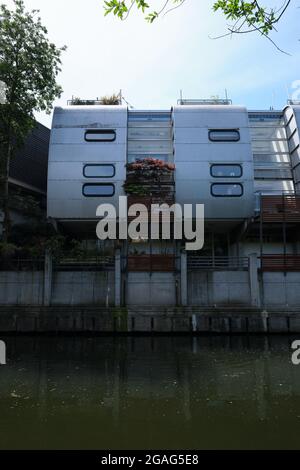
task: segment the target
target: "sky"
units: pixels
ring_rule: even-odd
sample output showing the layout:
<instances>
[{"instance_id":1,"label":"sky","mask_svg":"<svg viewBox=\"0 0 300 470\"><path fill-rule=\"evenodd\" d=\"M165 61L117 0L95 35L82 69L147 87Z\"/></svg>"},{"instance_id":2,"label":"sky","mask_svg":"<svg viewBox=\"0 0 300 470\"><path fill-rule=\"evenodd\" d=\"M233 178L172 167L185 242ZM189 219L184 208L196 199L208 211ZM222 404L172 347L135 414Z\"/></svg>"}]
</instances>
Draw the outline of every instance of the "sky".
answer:
<instances>
[{"instance_id":1,"label":"sky","mask_svg":"<svg viewBox=\"0 0 300 470\"><path fill-rule=\"evenodd\" d=\"M55 101L54 106L64 106L73 95L86 99L93 99L122 90L123 95L135 109L168 109L178 101L182 89L184 98L202 99L217 95L223 99L226 90L233 103L245 105L250 109L280 109L285 106L289 95L300 100L300 0L294 0L272 37L289 55L278 52L269 41L255 34L236 35L232 38L211 39L225 33L229 23L222 14L212 12L213 0L186 0L183 6L161 18L151 25L146 22L141 15L134 11L126 21L121 21L111 15L104 17L103 0L24 0L27 9L39 9L43 24L47 27L50 40L58 46L66 45L68 49L62 56L63 65L58 80L64 91L60 99ZM36 118L45 125L51 128L51 116L39 113ZM263 4L282 5L282 0L264 0ZM154 7L163 4L165 0L151 0ZM13 5L11 0L1 1L9 6Z\"/></svg>"}]
</instances>

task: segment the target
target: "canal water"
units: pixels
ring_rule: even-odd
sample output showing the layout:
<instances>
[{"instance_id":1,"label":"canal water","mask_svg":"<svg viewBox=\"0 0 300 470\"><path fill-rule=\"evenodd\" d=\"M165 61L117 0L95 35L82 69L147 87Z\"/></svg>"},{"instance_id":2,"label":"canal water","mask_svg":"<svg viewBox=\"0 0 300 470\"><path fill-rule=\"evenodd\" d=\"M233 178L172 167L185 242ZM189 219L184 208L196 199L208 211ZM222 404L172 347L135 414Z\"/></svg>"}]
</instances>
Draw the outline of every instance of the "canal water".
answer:
<instances>
[{"instance_id":1,"label":"canal water","mask_svg":"<svg viewBox=\"0 0 300 470\"><path fill-rule=\"evenodd\" d=\"M0 367L0 449L223 449L300 448L300 367L291 363L291 344L293 339L286 336L254 337L223 337L136 337L132 338L88 337L0 337L7 343L7 365Z\"/></svg>"}]
</instances>

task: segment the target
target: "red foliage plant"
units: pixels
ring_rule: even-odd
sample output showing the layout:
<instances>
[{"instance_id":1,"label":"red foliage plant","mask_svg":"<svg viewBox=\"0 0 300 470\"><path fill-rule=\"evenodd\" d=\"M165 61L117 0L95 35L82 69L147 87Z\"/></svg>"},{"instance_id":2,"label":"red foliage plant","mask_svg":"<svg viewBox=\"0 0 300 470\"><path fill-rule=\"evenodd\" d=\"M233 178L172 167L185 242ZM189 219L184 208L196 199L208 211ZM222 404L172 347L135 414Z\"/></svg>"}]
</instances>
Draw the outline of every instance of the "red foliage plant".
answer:
<instances>
[{"instance_id":1,"label":"red foliage plant","mask_svg":"<svg viewBox=\"0 0 300 470\"><path fill-rule=\"evenodd\" d=\"M161 170L174 171L175 169L175 165L171 163L164 162L163 160L148 157L144 159L139 159L135 162L127 165L127 169L133 171L138 170Z\"/></svg>"}]
</instances>

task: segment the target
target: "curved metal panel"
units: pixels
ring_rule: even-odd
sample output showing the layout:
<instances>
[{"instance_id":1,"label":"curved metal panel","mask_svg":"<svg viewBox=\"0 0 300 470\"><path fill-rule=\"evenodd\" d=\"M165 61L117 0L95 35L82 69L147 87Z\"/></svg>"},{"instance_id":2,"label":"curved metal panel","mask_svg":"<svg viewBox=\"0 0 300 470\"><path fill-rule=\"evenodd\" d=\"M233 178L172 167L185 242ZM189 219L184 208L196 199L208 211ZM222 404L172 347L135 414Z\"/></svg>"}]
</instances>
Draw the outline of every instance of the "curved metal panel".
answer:
<instances>
[{"instance_id":1,"label":"curved metal panel","mask_svg":"<svg viewBox=\"0 0 300 470\"><path fill-rule=\"evenodd\" d=\"M124 195L123 188L123 183L126 177L127 135L127 108L120 106L72 106L64 108L56 108L54 112L50 143L48 177L48 216L57 219L96 219L96 210L99 204L108 202L117 205L119 195ZM90 178L85 177L83 169L86 164L113 164L115 168L115 173L113 177L93 177L93 184L114 185L114 192L111 196L95 197L86 197L83 191L84 185L91 183ZM96 129L115 132L115 140L104 142L97 142L86 141L86 131L96 131Z\"/></svg>"},{"instance_id":2,"label":"curved metal panel","mask_svg":"<svg viewBox=\"0 0 300 470\"><path fill-rule=\"evenodd\" d=\"M253 216L254 206L254 181L253 160L247 108L239 106L218 106L176 106L173 111L176 178L176 199L178 203L183 204L191 203L196 204L205 203L205 219L241 219ZM218 178L212 176L211 169L212 164L232 164L241 166L242 172L239 178L224 177ZM239 184L241 189L239 197L215 197L212 193L213 184ZM210 140L210 132L218 129L221 131L234 129L239 133L240 139L235 141L218 142Z\"/></svg>"}]
</instances>

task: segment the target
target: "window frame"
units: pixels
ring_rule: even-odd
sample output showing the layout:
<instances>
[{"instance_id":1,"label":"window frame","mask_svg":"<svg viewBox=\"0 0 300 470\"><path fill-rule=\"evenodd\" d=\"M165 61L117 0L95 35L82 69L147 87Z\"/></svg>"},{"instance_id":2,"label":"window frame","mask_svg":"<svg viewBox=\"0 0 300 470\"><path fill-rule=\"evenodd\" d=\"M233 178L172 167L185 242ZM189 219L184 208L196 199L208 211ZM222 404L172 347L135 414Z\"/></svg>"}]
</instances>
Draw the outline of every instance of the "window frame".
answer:
<instances>
[{"instance_id":1,"label":"window frame","mask_svg":"<svg viewBox=\"0 0 300 470\"><path fill-rule=\"evenodd\" d=\"M237 179L243 177L243 167L241 164L237 163L231 163L233 164L225 163L226 164L219 163L215 163L210 165L210 173L211 177L216 178L232 178ZM226 167L231 167L236 166L234 167L239 167L240 171L240 175L238 176L224 176L226 175L218 176L213 174L213 168L216 167L221 167L219 166Z\"/></svg>"},{"instance_id":2,"label":"window frame","mask_svg":"<svg viewBox=\"0 0 300 470\"><path fill-rule=\"evenodd\" d=\"M116 140L116 130L114 129L89 129L85 130L84 138L85 142L91 142L102 143L109 142L109 143L117 141ZM96 135L101 135L110 134L114 137L111 139L92 139L94 138L89 139L87 138L87 134Z\"/></svg>"},{"instance_id":3,"label":"window frame","mask_svg":"<svg viewBox=\"0 0 300 470\"><path fill-rule=\"evenodd\" d=\"M114 178L116 174L116 170L115 165L110 163L104 164L98 164L88 163L90 164L85 164L83 168L83 176L88 179L109 179ZM85 171L87 167L112 167L113 169L113 175L111 176L87 176L85 172Z\"/></svg>"},{"instance_id":4,"label":"window frame","mask_svg":"<svg viewBox=\"0 0 300 470\"><path fill-rule=\"evenodd\" d=\"M116 188L115 189L115 184L111 183L84 183L82 187L82 195L87 198L110 198L114 196ZM113 193L110 195L103 195L105 194L99 195L100 194L94 195L86 195L84 191L86 187L92 187L90 186L96 187L97 185L97 187L109 186L113 188Z\"/></svg>"},{"instance_id":5,"label":"window frame","mask_svg":"<svg viewBox=\"0 0 300 470\"><path fill-rule=\"evenodd\" d=\"M225 182L221 183L212 183L210 189L211 195L212 197L225 198L225 197L232 198L238 198L243 196L244 194L244 187L242 183L232 183ZM228 186L232 186L236 185L240 186L241 190L241 194L237 195L230 195L226 194L222 195L217 195L213 193L213 187L216 186L220 186L220 185L224 186L224 185Z\"/></svg>"},{"instance_id":6,"label":"window frame","mask_svg":"<svg viewBox=\"0 0 300 470\"><path fill-rule=\"evenodd\" d=\"M210 143L211 142L219 142L223 143L234 142L239 142L241 137L240 134L240 130L236 128L228 129L209 129L208 135ZM224 132L233 132L237 133L237 138L229 139L213 139L211 136L212 133L221 133Z\"/></svg>"}]
</instances>

